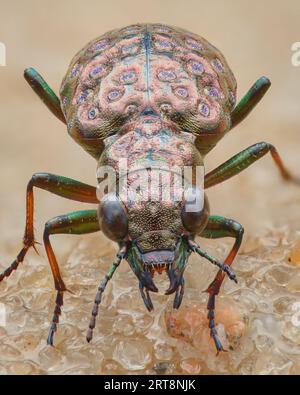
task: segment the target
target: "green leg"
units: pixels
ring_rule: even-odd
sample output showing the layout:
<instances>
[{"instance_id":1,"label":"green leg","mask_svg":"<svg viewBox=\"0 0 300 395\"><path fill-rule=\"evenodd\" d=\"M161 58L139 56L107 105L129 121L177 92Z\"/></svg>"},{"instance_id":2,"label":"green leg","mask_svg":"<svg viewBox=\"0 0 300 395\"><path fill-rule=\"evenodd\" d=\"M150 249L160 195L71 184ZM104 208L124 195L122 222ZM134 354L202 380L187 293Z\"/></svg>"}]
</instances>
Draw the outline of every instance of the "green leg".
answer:
<instances>
[{"instance_id":1,"label":"green leg","mask_svg":"<svg viewBox=\"0 0 300 395\"><path fill-rule=\"evenodd\" d=\"M45 104L52 113L61 121L66 124L66 121L60 105L60 100L38 72L34 68L29 68L24 71L24 76L26 80L34 91L40 98Z\"/></svg>"},{"instance_id":2,"label":"green leg","mask_svg":"<svg viewBox=\"0 0 300 395\"><path fill-rule=\"evenodd\" d=\"M77 201L89 203L99 203L96 194L96 188L92 186L76 181L66 177L45 173L35 173L32 177L27 186L26 199L26 225L23 240L23 247L14 262L2 273L0 273L0 282L11 274L13 270L16 270L19 264L23 261L26 254L31 246L35 249L35 245L33 223L34 203L33 186L50 192L65 198Z\"/></svg>"},{"instance_id":3,"label":"green leg","mask_svg":"<svg viewBox=\"0 0 300 395\"><path fill-rule=\"evenodd\" d=\"M219 216L210 216L207 226L200 236L206 238L216 238L231 237L235 238L235 242L229 254L225 260L224 263L230 267L240 247L242 241L244 230L242 226L234 220ZM215 306L215 298L219 291L225 276L225 272L220 269L214 279L206 291L209 293L209 297L207 306L210 332L214 340L218 353L223 350L223 348L215 328L215 322L214 320L215 316L214 312Z\"/></svg>"},{"instance_id":4,"label":"green leg","mask_svg":"<svg viewBox=\"0 0 300 395\"><path fill-rule=\"evenodd\" d=\"M292 176L288 170L285 167L275 147L268 143L264 142L260 142L253 145L242 151L231 158L207 174L205 175L205 179L204 184L205 188L209 188L215 185L225 181L236 175L248 167L262 157L268 153L270 153L282 176L285 180L293 182L299 185L300 180Z\"/></svg>"},{"instance_id":5,"label":"green leg","mask_svg":"<svg viewBox=\"0 0 300 395\"><path fill-rule=\"evenodd\" d=\"M52 320L52 324L48 335L47 343L53 345L53 336L57 329L57 324L59 321L59 317L61 313L61 308L63 304L63 292L67 290L67 289L62 279L57 261L50 242L49 236L55 234L85 234L99 231L99 224L96 210L85 210L70 213L65 215L58 216L48 221L45 225L43 240L54 280L55 289L57 290L56 303Z\"/></svg>"},{"instance_id":6,"label":"green leg","mask_svg":"<svg viewBox=\"0 0 300 395\"><path fill-rule=\"evenodd\" d=\"M102 299L102 295L105 289L108 282L112 277L122 260L125 256L127 251L127 245L125 244L120 247L115 260L107 272L104 278L100 283L96 295L92 312L92 316L90 320L89 327L88 329L86 338L89 343L92 339L93 335L93 329L95 328L96 322L96 318L98 314L100 304Z\"/></svg>"},{"instance_id":7,"label":"green leg","mask_svg":"<svg viewBox=\"0 0 300 395\"><path fill-rule=\"evenodd\" d=\"M271 84L270 80L266 77L260 77L255 83L246 94L240 101L233 111L231 115L231 130L242 121L254 108L257 105L269 88Z\"/></svg>"}]
</instances>

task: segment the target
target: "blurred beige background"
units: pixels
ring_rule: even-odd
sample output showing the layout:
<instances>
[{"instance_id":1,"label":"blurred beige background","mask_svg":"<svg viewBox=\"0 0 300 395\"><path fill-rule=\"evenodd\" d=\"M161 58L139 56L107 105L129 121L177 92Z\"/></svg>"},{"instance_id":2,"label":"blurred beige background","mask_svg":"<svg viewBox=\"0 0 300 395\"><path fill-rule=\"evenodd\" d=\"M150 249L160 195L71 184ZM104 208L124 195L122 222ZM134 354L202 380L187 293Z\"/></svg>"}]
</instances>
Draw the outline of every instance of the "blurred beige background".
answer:
<instances>
[{"instance_id":1,"label":"blurred beige background","mask_svg":"<svg viewBox=\"0 0 300 395\"><path fill-rule=\"evenodd\" d=\"M0 41L6 44L7 52L7 66L0 68L1 93L0 98L0 225L1 233L0 250L1 266L11 262L7 259L19 250L23 233L25 217L25 193L27 182L35 171L47 171L68 176L90 183L95 183L95 161L68 137L65 126L53 116L31 90L23 78L23 70L30 66L35 67L56 92L74 54L90 40L113 28L140 22L160 22L181 27L202 35L222 51L234 72L238 82L238 94L240 98L258 77L265 75L271 79L273 85L263 100L249 118L228 135L207 158L207 171L253 143L264 140L273 143L278 149L290 169L300 176L300 67L293 67L291 61L291 44L300 40L300 4L299 0L273 1L266 0L251 2L244 0L208 1L194 0L150 0L79 1L75 0L52 1L32 0L0 0ZM299 221L300 189L281 182L272 160L268 157L263 159L239 176L209 191L212 213L225 215L239 220L246 228L246 235L258 234L270 225L287 226L297 231ZM36 219L37 239L40 240L44 222L53 216L77 209L82 205L38 191L36 195ZM55 243L62 250L69 251L77 240L67 236L62 236Z\"/></svg>"}]
</instances>

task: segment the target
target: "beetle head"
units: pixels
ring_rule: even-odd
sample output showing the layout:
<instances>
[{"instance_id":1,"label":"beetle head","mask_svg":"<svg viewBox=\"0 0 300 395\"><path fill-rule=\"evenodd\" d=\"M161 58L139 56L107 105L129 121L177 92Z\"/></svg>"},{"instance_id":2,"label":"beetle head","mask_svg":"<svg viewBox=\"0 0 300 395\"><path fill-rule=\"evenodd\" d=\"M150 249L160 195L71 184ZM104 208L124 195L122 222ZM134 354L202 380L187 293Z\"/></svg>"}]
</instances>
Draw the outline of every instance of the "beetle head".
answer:
<instances>
[{"instance_id":1,"label":"beetle head","mask_svg":"<svg viewBox=\"0 0 300 395\"><path fill-rule=\"evenodd\" d=\"M176 207L165 207L158 201L156 207L151 202L142 209L133 211L127 209L116 194L112 193L105 196L99 206L98 214L101 229L110 239L127 244L127 252L125 258L138 279L141 286L149 291L158 292L153 280L154 274L159 274L166 272L171 283L165 294L170 294L176 291L183 280L183 274L191 251L188 243L188 239L200 234L207 224L209 213L208 199L198 191L198 209L193 211L191 205L195 203L195 193L194 188L189 188L184 195L184 200ZM152 229L154 219L156 229ZM158 221L160 228L156 226Z\"/></svg>"}]
</instances>

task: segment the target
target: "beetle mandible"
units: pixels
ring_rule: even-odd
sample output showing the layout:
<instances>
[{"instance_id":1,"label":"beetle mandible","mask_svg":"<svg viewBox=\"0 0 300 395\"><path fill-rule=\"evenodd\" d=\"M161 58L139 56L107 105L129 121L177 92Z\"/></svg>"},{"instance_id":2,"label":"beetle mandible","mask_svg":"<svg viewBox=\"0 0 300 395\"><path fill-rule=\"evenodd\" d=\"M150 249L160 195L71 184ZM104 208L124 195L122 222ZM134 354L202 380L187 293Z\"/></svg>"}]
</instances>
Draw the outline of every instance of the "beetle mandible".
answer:
<instances>
[{"instance_id":1,"label":"beetle mandible","mask_svg":"<svg viewBox=\"0 0 300 395\"><path fill-rule=\"evenodd\" d=\"M203 38L185 30L160 24L139 24L113 30L90 42L74 57L62 83L59 99L40 75L32 67L24 71L25 79L54 115L66 124L70 136L96 159L98 167L109 165L120 175L119 158L127 158L129 175L124 188L132 185L139 169L146 169L148 175L155 174L155 166L168 165L170 169L203 166L203 159L225 135L242 121L262 98L271 85L267 77L260 77L236 106L236 81L223 55L212 45ZM47 342L52 345L63 302L63 295L67 288L62 278L49 238L53 234L85 234L102 230L106 236L118 243L119 250L115 260L98 288L86 339L91 341L103 291L122 260L126 260L138 279L140 292L147 309L151 311L153 307L149 292L158 292L153 280L155 273L166 272L171 282L166 294L175 293L173 308L179 308L184 292L184 271L190 254L194 251L218 267L218 272L207 290L209 295L207 307L210 332L218 352L224 350L215 328L214 314L215 300L226 274L232 280L237 281L231 266L242 242L243 228L237 221L220 216L210 215L208 199L193 180L187 189L179 188L183 198L178 201L124 199L121 191L104 194L100 202L95 187L65 177L47 173L35 173L28 183L26 197L26 225L22 248L16 259L0 276L0 281L9 276L23 260L28 250L35 245L33 226L33 187L40 188L65 198L98 205L98 209L73 212L53 218L45 224L43 240L52 272L57 293L56 304ZM209 188L231 178L265 155L270 153L284 180L300 183L285 167L275 147L267 142L260 142L245 149L205 175L203 188ZM221 262L206 253L194 240L196 236L207 238L232 237L235 241L227 257ZM188 210L198 193L202 196L196 209Z\"/></svg>"}]
</instances>

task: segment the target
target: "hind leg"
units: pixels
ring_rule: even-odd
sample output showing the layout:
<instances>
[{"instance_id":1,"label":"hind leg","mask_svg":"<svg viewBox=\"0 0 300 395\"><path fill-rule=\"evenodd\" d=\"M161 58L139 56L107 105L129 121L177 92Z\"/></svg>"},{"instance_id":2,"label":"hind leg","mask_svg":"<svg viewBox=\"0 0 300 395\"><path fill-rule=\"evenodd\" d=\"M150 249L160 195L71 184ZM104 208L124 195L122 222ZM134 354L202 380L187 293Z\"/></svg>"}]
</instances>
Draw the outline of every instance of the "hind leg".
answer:
<instances>
[{"instance_id":1,"label":"hind leg","mask_svg":"<svg viewBox=\"0 0 300 395\"><path fill-rule=\"evenodd\" d=\"M45 104L52 113L61 121L66 124L65 118L61 108L60 100L54 92L42 77L34 68L29 68L24 71L24 77L34 91L40 98Z\"/></svg>"},{"instance_id":2,"label":"hind leg","mask_svg":"<svg viewBox=\"0 0 300 395\"><path fill-rule=\"evenodd\" d=\"M200 236L206 238L216 238L231 237L235 238L235 242L227 257L224 262L224 263L230 267L240 247L242 241L244 230L242 226L234 220L219 216L210 216L207 226ZM223 350L223 348L218 336L215 326L215 298L219 291L226 274L221 270L219 270L213 281L206 290L209 294L208 304L207 304L209 324L210 332L215 344L218 353Z\"/></svg>"},{"instance_id":3,"label":"hind leg","mask_svg":"<svg viewBox=\"0 0 300 395\"><path fill-rule=\"evenodd\" d=\"M260 101L271 85L270 80L266 77L262 77L257 80L236 106L231 114L231 130L247 117L248 115Z\"/></svg>"},{"instance_id":4,"label":"hind leg","mask_svg":"<svg viewBox=\"0 0 300 395\"><path fill-rule=\"evenodd\" d=\"M85 234L95 232L100 230L96 210L86 210L69 213L65 215L58 216L48 221L45 225L44 235L43 238L46 251L53 276L55 288L57 292L56 303L52 320L52 323L47 341L48 344L53 345L53 336L57 329L57 324L59 321L59 317L61 313L61 308L63 304L63 294L67 289L62 279L57 261L50 242L49 236L55 234Z\"/></svg>"}]
</instances>

